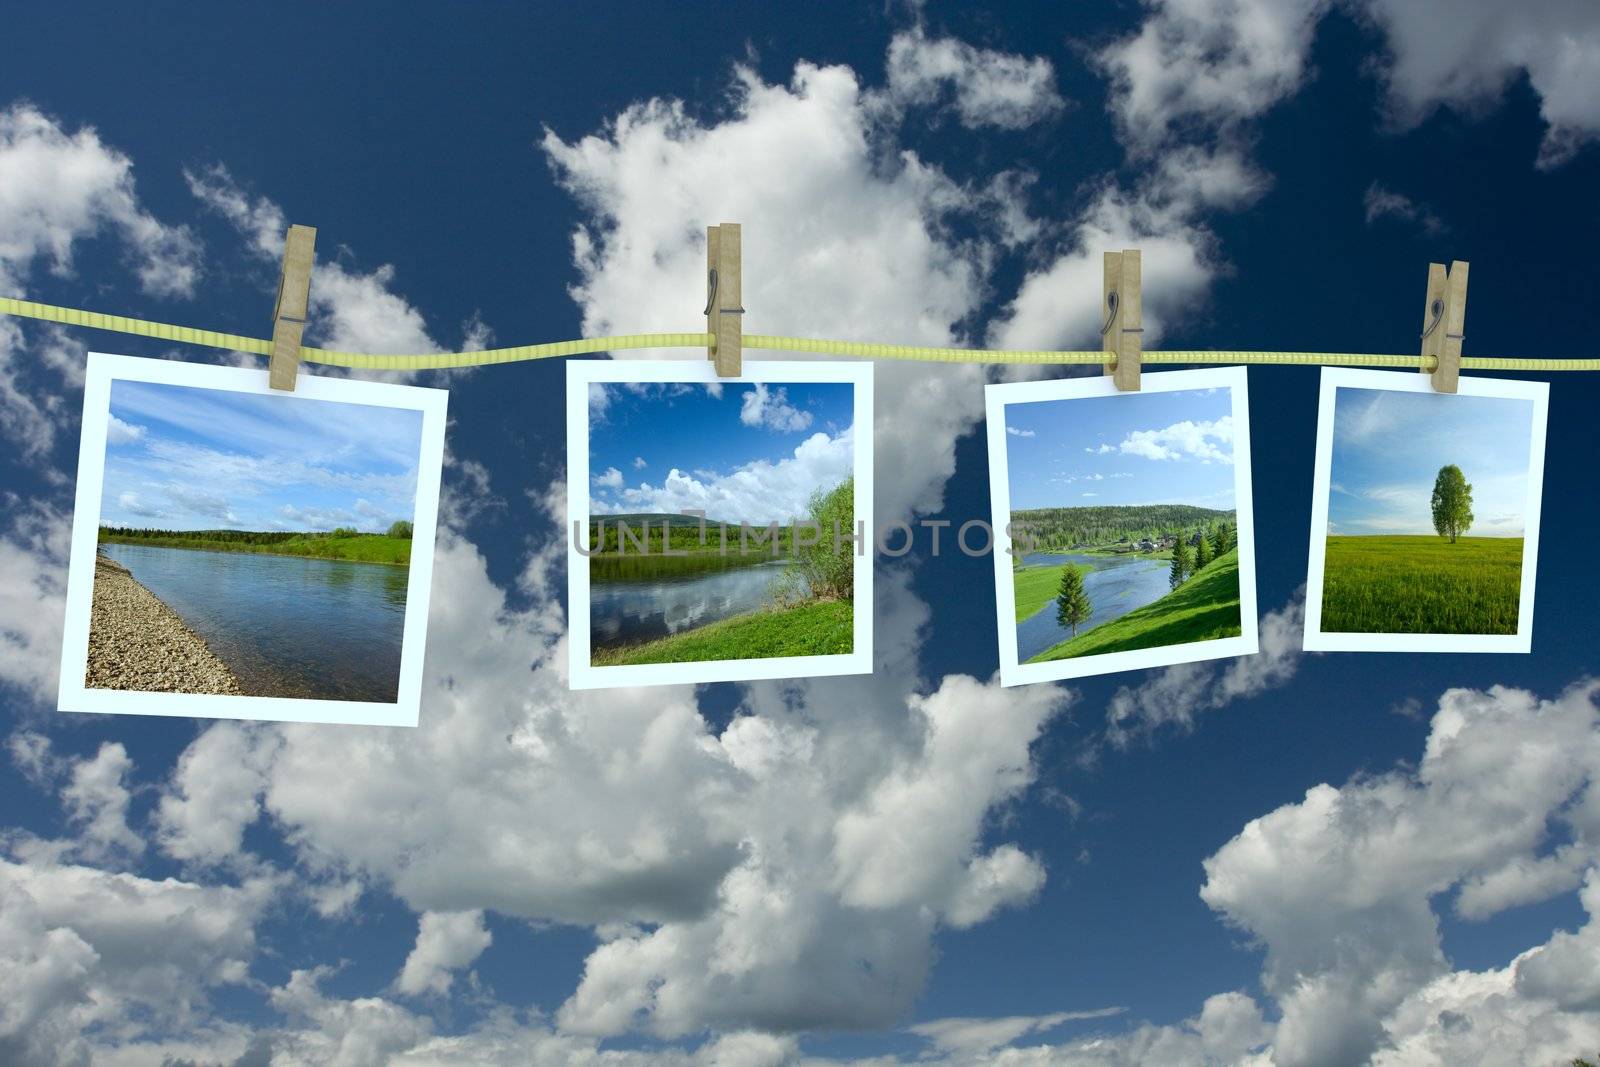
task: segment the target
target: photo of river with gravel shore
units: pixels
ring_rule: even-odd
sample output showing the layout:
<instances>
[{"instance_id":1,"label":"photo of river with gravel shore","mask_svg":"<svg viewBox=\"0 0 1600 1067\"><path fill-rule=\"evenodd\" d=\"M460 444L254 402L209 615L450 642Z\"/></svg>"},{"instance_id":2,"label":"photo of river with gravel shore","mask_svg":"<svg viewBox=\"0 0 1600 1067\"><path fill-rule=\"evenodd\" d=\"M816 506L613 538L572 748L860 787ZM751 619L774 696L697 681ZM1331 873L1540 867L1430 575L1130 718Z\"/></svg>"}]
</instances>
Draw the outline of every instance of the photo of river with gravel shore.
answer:
<instances>
[{"instance_id":1,"label":"photo of river with gravel shore","mask_svg":"<svg viewBox=\"0 0 1600 1067\"><path fill-rule=\"evenodd\" d=\"M115 378L110 383L83 685L85 690L236 696L392 705L400 700L423 434L422 410Z\"/></svg>"}]
</instances>

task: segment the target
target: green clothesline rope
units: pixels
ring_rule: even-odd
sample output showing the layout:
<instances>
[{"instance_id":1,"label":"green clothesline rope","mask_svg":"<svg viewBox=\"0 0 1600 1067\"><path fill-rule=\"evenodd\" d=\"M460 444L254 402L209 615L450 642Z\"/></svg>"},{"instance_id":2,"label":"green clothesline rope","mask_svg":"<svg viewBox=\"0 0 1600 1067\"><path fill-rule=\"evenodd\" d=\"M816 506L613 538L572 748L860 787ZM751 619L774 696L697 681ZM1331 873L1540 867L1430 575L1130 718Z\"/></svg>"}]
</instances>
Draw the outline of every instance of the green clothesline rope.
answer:
<instances>
[{"instance_id":1,"label":"green clothesline rope","mask_svg":"<svg viewBox=\"0 0 1600 1067\"><path fill-rule=\"evenodd\" d=\"M303 361L350 368L403 371L460 368L619 350L651 348L707 348L714 340L708 332L619 335L467 352L405 355L352 353L305 346L300 350ZM996 350L896 345L745 333L741 343L748 349L776 350L861 358L963 363L1060 364L1107 364L1109 354L1103 351ZM269 356L271 341L0 297L1 314ZM1386 367L1433 370L1436 358L1413 355L1212 350L1153 350L1141 354L1146 364L1276 364ZM1497 357L1462 357L1462 369L1528 372L1600 370L1600 359L1556 359Z\"/></svg>"}]
</instances>

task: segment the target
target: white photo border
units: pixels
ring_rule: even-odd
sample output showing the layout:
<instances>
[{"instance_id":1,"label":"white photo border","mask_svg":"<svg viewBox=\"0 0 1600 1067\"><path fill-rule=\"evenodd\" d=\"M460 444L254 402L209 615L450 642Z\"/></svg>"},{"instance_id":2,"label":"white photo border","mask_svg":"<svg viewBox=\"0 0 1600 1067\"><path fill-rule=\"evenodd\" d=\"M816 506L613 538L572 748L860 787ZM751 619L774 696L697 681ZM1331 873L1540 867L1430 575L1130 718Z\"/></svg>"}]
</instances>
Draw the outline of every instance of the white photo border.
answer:
<instances>
[{"instance_id":1,"label":"white photo border","mask_svg":"<svg viewBox=\"0 0 1600 1067\"><path fill-rule=\"evenodd\" d=\"M1321 619L1335 407L1339 387L1416 393L1433 393L1429 374L1324 367L1321 372L1311 515L1303 648L1308 651L1506 653L1531 653L1533 612L1548 415L1549 383L1477 377L1460 377L1457 395L1533 401L1524 532L1524 547L1517 633L1508 635L1322 632Z\"/></svg>"},{"instance_id":2,"label":"white photo border","mask_svg":"<svg viewBox=\"0 0 1600 1067\"><path fill-rule=\"evenodd\" d=\"M270 389L266 369L238 368L92 352L88 354L57 709L61 711L378 726L416 726L418 722L442 466L448 394L446 390L301 374L293 393ZM397 699L394 703L212 694L173 693L87 688L88 637L104 473L111 384L114 379L270 396L285 404L307 399L421 411L423 417Z\"/></svg>"},{"instance_id":3,"label":"white photo border","mask_svg":"<svg viewBox=\"0 0 1600 1067\"><path fill-rule=\"evenodd\" d=\"M711 360L571 360L567 364L567 463L568 513L565 531L568 552L569 684L572 690L862 674L872 673L874 604L872 579L875 538L873 509L874 363L867 361L744 361L742 376L719 378ZM742 384L803 382L848 384L854 387L853 426L854 512L858 527L865 521L865 537L854 558L853 651L844 654L595 667L591 661L589 560L578 550L575 530L587 531L590 518L589 388L592 383L664 382Z\"/></svg>"},{"instance_id":4,"label":"white photo border","mask_svg":"<svg viewBox=\"0 0 1600 1067\"><path fill-rule=\"evenodd\" d=\"M1073 658L1038 664L1019 663L1017 650L1014 589L1011 573L1012 540L1008 532L1011 510L1005 409L1009 406L1034 402L1139 395L1119 393L1110 375L988 385L985 390L991 509L995 530L994 561L1001 686L1031 684L1259 653L1247 373L1245 367L1146 373L1141 380L1141 393L1190 391L1214 388L1229 389L1234 430L1234 489L1239 570L1241 635L1233 637Z\"/></svg>"}]
</instances>

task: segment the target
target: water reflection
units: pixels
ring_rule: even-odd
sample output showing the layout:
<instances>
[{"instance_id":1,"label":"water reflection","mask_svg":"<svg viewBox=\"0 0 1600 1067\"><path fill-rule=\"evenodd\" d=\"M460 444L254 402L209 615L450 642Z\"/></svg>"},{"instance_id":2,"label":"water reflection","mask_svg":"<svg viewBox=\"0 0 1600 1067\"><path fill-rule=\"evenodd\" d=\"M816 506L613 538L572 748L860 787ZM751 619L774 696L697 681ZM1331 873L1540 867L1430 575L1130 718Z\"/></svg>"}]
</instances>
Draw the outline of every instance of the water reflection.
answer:
<instances>
[{"instance_id":1,"label":"water reflection","mask_svg":"<svg viewBox=\"0 0 1600 1067\"><path fill-rule=\"evenodd\" d=\"M762 608L769 603L773 582L785 573L783 561L728 567L713 572L617 581L592 581L590 589L591 645L595 648L631 644L666 636L721 619Z\"/></svg>"},{"instance_id":2,"label":"water reflection","mask_svg":"<svg viewBox=\"0 0 1600 1067\"><path fill-rule=\"evenodd\" d=\"M396 701L409 568L377 564L136 545L101 545L101 552L128 568L132 576L172 608L222 659L250 695L386 702Z\"/></svg>"}]
</instances>

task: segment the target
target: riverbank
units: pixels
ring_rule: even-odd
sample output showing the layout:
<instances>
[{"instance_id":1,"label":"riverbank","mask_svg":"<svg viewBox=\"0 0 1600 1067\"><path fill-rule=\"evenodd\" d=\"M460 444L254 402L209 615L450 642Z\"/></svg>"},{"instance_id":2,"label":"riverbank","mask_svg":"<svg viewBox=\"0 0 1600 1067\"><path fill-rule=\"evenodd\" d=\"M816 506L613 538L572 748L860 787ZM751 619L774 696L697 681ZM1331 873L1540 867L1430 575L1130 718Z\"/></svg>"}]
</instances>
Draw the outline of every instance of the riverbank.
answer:
<instances>
[{"instance_id":1,"label":"riverbank","mask_svg":"<svg viewBox=\"0 0 1600 1067\"><path fill-rule=\"evenodd\" d=\"M162 692L244 695L235 676L198 636L168 606L137 581L125 567L103 556L96 556L85 685L90 688Z\"/></svg>"},{"instance_id":2,"label":"riverbank","mask_svg":"<svg viewBox=\"0 0 1600 1067\"><path fill-rule=\"evenodd\" d=\"M1083 548L1054 548L1039 546L1034 548L1034 552L1042 554L1080 555L1158 559L1170 560L1172 551L1169 547L1150 551L1141 551L1130 548L1126 545L1097 545Z\"/></svg>"},{"instance_id":3,"label":"riverbank","mask_svg":"<svg viewBox=\"0 0 1600 1067\"><path fill-rule=\"evenodd\" d=\"M635 553L620 554L614 553L592 555L589 560L590 579L593 584L681 579L723 571L768 565L784 561L782 557L775 557L769 552L738 555L731 551L725 555L713 551L676 555L646 555Z\"/></svg>"},{"instance_id":4,"label":"riverbank","mask_svg":"<svg viewBox=\"0 0 1600 1067\"><path fill-rule=\"evenodd\" d=\"M282 556L352 562L377 563L408 567L412 540L378 534L362 534L346 537L324 535L265 543L165 536L155 537L102 533L99 538L100 544L123 544L167 548Z\"/></svg>"},{"instance_id":5,"label":"riverbank","mask_svg":"<svg viewBox=\"0 0 1600 1067\"><path fill-rule=\"evenodd\" d=\"M1068 640L1061 642L1026 661L1032 663L1181 644L1239 636L1242 632L1239 596L1237 548L1229 550L1166 596Z\"/></svg>"},{"instance_id":6,"label":"riverbank","mask_svg":"<svg viewBox=\"0 0 1600 1067\"><path fill-rule=\"evenodd\" d=\"M1012 573L1015 622L1020 623L1030 618L1057 597L1063 571L1069 566L1076 566L1087 573L1100 568L1081 563L1065 562L1033 564L1014 569ZM1071 555L1103 557L1117 561L1156 561L1170 564L1170 551L1154 554L1102 553L1074 550Z\"/></svg>"},{"instance_id":7,"label":"riverbank","mask_svg":"<svg viewBox=\"0 0 1600 1067\"><path fill-rule=\"evenodd\" d=\"M607 666L821 655L845 655L853 650L853 604L845 599L805 603L791 608L758 611L732 617L645 643L611 649L594 649L591 654L592 666Z\"/></svg>"}]
</instances>

